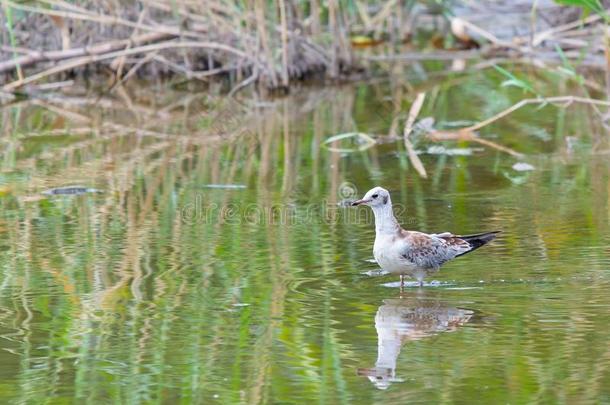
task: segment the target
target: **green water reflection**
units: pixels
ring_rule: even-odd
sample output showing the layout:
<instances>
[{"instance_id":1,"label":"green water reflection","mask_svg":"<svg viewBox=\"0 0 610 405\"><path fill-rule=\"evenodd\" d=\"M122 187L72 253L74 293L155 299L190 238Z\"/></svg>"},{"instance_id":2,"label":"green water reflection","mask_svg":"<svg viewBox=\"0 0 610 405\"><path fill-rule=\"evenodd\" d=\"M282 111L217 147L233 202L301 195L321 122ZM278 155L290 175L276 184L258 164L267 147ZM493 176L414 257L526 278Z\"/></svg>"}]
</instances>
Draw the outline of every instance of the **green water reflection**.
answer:
<instances>
[{"instance_id":1,"label":"green water reflection","mask_svg":"<svg viewBox=\"0 0 610 405\"><path fill-rule=\"evenodd\" d=\"M610 260L609 251L610 183L607 137L587 107L526 107L480 134L524 154L535 170L521 173L511 167L521 160L501 151L462 142L442 143L447 148L474 148L472 156L420 155L429 176L424 180L412 169L401 142L390 142L356 153L331 152L321 144L333 134L356 131L385 136L392 128L395 111L407 111L417 89L428 93L422 116L433 116L437 125L450 126L453 120L481 120L518 100L523 94L500 86L501 76L476 74L422 82L413 89L400 78L385 83L298 91L288 98L262 102L233 102L208 91L169 91L153 88L126 89L114 95L64 94L34 102L21 102L2 108L2 155L0 183L0 401L8 403L339 403L610 403ZM375 275L376 267L371 261L374 230L367 210L341 207L347 187L360 195L376 184L389 188L403 226L424 231L467 233L502 228L503 236L485 248L446 265L437 276L438 286L408 289L401 299L393 277ZM44 189L78 184L105 191L80 195L42 195ZM546 83L558 94L569 91L569 83ZM433 145L421 140L415 146L424 151Z\"/></svg>"}]
</instances>

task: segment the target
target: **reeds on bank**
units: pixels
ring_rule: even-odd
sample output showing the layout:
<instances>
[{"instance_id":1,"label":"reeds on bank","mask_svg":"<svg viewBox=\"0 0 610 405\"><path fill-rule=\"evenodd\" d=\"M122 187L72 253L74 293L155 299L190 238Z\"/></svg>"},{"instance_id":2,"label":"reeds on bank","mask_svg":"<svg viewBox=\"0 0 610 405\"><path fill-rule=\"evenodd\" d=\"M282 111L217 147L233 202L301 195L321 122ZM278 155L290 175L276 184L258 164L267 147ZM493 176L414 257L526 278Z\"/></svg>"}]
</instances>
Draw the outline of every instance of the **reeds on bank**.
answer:
<instances>
[{"instance_id":1,"label":"reeds on bank","mask_svg":"<svg viewBox=\"0 0 610 405\"><path fill-rule=\"evenodd\" d=\"M61 80L71 76L90 77L94 73L110 74L112 85L119 84L132 77L158 78L177 75L186 79L207 81L212 77L227 77L234 92L254 82L263 88L286 90L292 82L309 78L336 79L360 72L371 72L371 67L408 60L435 59L435 52L420 53L421 46L402 47L413 37L416 30L426 27L433 33L430 43L435 50L450 50L449 55L440 55L443 60L464 57L453 51L474 47L473 56L523 56L547 59L557 44L565 49L567 57L578 59L584 54L596 63L605 63L603 39L607 36L601 13L594 13L585 18L579 9L557 5L550 0L534 1L528 8L526 2L504 5L485 0L475 7L468 2L452 1L428 2L412 0L349 1L331 0L205 0L147 0L127 1L105 0L38 0L26 2L1 0L0 22L5 29L0 32L0 73L3 93L14 93L26 85L46 80ZM357 52L357 48L379 45L374 52ZM508 38L501 25L510 27ZM518 16L509 20L509 11Z\"/></svg>"},{"instance_id":2,"label":"reeds on bank","mask_svg":"<svg viewBox=\"0 0 610 405\"><path fill-rule=\"evenodd\" d=\"M58 73L83 72L87 69L111 71L118 81L137 74L152 76L178 74L190 79L204 79L217 75L228 75L242 85L257 81L270 88L287 87L291 81L319 74L334 78L353 67L349 43L347 26L353 22L356 11L350 7L340 6L338 0L297 2L292 0L267 1L263 0L239 1L146 0L130 2L80 0L76 1L46 0L24 3L5 0L2 4L2 24L10 28L2 33L2 45L0 49L0 73L10 73L17 79L8 91L33 81L24 71L36 69L38 76L49 76Z\"/></svg>"}]
</instances>

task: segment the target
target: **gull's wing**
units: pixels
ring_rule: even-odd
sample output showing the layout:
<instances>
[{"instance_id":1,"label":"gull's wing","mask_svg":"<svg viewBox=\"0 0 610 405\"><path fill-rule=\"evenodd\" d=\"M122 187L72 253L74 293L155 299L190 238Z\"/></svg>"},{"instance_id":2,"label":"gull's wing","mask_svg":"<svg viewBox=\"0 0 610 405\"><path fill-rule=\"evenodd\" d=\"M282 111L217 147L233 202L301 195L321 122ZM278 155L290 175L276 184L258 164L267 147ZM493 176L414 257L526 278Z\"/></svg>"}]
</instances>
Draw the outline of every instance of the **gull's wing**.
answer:
<instances>
[{"instance_id":1,"label":"gull's wing","mask_svg":"<svg viewBox=\"0 0 610 405\"><path fill-rule=\"evenodd\" d=\"M427 234L419 232L409 231L403 231L401 236L404 242L404 246L401 250L400 254L402 258L419 267L426 268L437 268L447 261L467 252L472 250L472 246L465 240L448 232L440 234Z\"/></svg>"}]
</instances>

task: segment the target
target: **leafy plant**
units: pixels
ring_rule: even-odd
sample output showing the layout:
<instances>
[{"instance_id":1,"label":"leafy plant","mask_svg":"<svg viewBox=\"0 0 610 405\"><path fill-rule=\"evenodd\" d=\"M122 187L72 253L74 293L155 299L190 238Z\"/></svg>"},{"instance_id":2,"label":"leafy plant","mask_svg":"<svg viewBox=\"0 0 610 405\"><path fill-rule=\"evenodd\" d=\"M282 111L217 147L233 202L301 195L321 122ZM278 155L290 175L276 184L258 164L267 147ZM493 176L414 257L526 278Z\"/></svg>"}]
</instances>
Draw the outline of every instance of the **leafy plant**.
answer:
<instances>
[{"instance_id":1,"label":"leafy plant","mask_svg":"<svg viewBox=\"0 0 610 405\"><path fill-rule=\"evenodd\" d=\"M610 21L610 18L607 13L600 0L555 0L556 3L564 5L569 6L579 7L583 9L585 15L593 12L603 17L606 22Z\"/></svg>"},{"instance_id":2,"label":"leafy plant","mask_svg":"<svg viewBox=\"0 0 610 405\"><path fill-rule=\"evenodd\" d=\"M516 87L521 89L525 92L531 93L539 97L543 97L538 91L534 89L533 85L525 79L519 78L512 73L505 69L497 65L492 65L496 70L508 79L504 81L501 84L502 87L510 87L508 86Z\"/></svg>"}]
</instances>

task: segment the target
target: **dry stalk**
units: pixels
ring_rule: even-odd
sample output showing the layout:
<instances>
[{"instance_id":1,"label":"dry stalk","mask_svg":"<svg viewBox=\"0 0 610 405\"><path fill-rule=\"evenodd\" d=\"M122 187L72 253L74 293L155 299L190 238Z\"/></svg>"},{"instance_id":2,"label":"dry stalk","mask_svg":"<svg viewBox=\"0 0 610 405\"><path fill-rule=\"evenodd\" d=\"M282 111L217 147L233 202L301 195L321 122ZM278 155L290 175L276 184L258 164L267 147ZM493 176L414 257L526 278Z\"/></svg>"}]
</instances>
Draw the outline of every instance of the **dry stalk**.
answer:
<instances>
[{"instance_id":1,"label":"dry stalk","mask_svg":"<svg viewBox=\"0 0 610 405\"><path fill-rule=\"evenodd\" d=\"M466 28L486 39L494 45L499 47L514 48L519 48L516 46L508 42L501 40L491 33L464 19L458 18L456 17L451 20L452 26L455 24Z\"/></svg>"},{"instance_id":2,"label":"dry stalk","mask_svg":"<svg viewBox=\"0 0 610 405\"><path fill-rule=\"evenodd\" d=\"M140 24L117 17L99 14L73 12L39 8L20 4L5 0L8 6L14 9L28 12L41 14L69 19L81 20L95 22L101 24L113 25L117 24L126 26L132 28L159 33L187 36L191 36L195 38L206 39L198 33L178 29L178 28L159 25L152 26L144 24Z\"/></svg>"},{"instance_id":3,"label":"dry stalk","mask_svg":"<svg viewBox=\"0 0 610 405\"><path fill-rule=\"evenodd\" d=\"M426 94L424 93L418 93L416 98L411 107L405 125L403 134L404 142L410 161L420 176L427 179L427 173L421 161L415 151L412 144L409 139L409 136L412 131L413 125L422 107Z\"/></svg>"},{"instance_id":4,"label":"dry stalk","mask_svg":"<svg viewBox=\"0 0 610 405\"><path fill-rule=\"evenodd\" d=\"M599 15L595 14L590 16L583 20L579 20L552 28L535 35L532 41L532 46L536 47L546 40L553 38L556 34L577 28L579 28L586 24L589 24L597 21L603 18ZM521 40L524 41L524 39Z\"/></svg>"},{"instance_id":5,"label":"dry stalk","mask_svg":"<svg viewBox=\"0 0 610 405\"><path fill-rule=\"evenodd\" d=\"M310 0L310 7L311 29L311 34L315 37L319 36L321 31L320 16L320 7L317 0Z\"/></svg>"},{"instance_id":6,"label":"dry stalk","mask_svg":"<svg viewBox=\"0 0 610 405\"><path fill-rule=\"evenodd\" d=\"M337 19L337 5L336 0L328 0L329 27L333 38L331 55L330 76L332 78L337 78L339 74L339 51L338 49L339 45L337 41L339 34L338 24Z\"/></svg>"},{"instance_id":7,"label":"dry stalk","mask_svg":"<svg viewBox=\"0 0 610 405\"><path fill-rule=\"evenodd\" d=\"M376 15L371 18L370 22L372 26L375 26L382 23L394 10L397 1L395 0L391 0L387 2L386 2L382 8Z\"/></svg>"},{"instance_id":8,"label":"dry stalk","mask_svg":"<svg viewBox=\"0 0 610 405\"><path fill-rule=\"evenodd\" d=\"M555 96L557 97L539 98L531 98L522 100L510 107L483 121L471 126L463 128L461 130L474 132L506 116L528 104L562 104L566 107L573 103L582 103L591 105L610 106L610 101L599 100L575 96Z\"/></svg>"},{"instance_id":9,"label":"dry stalk","mask_svg":"<svg viewBox=\"0 0 610 405\"><path fill-rule=\"evenodd\" d=\"M62 64L30 76L21 80L17 80L2 87L2 91L12 91L22 86L52 75L70 70L74 68L108 59L112 59L117 57L159 51L167 49L186 48L204 48L223 51L231 53L245 59L251 59L248 55L241 51L223 44L208 42L178 42L168 41L160 43L153 44L112 52L72 59Z\"/></svg>"},{"instance_id":10,"label":"dry stalk","mask_svg":"<svg viewBox=\"0 0 610 405\"><path fill-rule=\"evenodd\" d=\"M356 4L357 10L364 26L365 31L370 31L372 27L371 20L365 5L360 1L356 0Z\"/></svg>"},{"instance_id":11,"label":"dry stalk","mask_svg":"<svg viewBox=\"0 0 610 405\"><path fill-rule=\"evenodd\" d=\"M126 58L125 56L121 56L113 61L110 66L113 67L118 66L114 69L115 71L115 82L117 83L121 81L122 77L123 70ZM129 44L126 48L127 50L133 46L132 42L138 33L138 29L135 29L130 37ZM138 19L137 24L142 24L144 16L147 12L147 8L145 6L140 13Z\"/></svg>"},{"instance_id":12,"label":"dry stalk","mask_svg":"<svg viewBox=\"0 0 610 405\"><path fill-rule=\"evenodd\" d=\"M488 140L480 138L475 132L506 116L528 104L553 104L562 107L566 107L574 103L579 103L597 106L603 106L610 107L610 101L600 100L575 96L555 96L557 97L524 99L504 110L485 120L471 126L458 129L454 131L435 131L428 134L428 138L433 141L459 140L464 141L470 141L491 147L519 158L523 157L524 155L509 148Z\"/></svg>"},{"instance_id":13,"label":"dry stalk","mask_svg":"<svg viewBox=\"0 0 610 405\"><path fill-rule=\"evenodd\" d=\"M267 70L266 72L270 79L272 87L277 87L277 81L276 72L272 64L273 58L270 46L266 27L265 12L265 4L263 0L257 0L254 4L255 16L257 23L257 28L259 37L259 41L263 49L267 64Z\"/></svg>"},{"instance_id":14,"label":"dry stalk","mask_svg":"<svg viewBox=\"0 0 610 405\"><path fill-rule=\"evenodd\" d=\"M288 66L289 61L288 48L288 32L286 11L286 5L284 0L279 0L280 21L281 27L282 58L282 85L287 87L289 83Z\"/></svg>"},{"instance_id":15,"label":"dry stalk","mask_svg":"<svg viewBox=\"0 0 610 405\"><path fill-rule=\"evenodd\" d=\"M475 133L463 129L453 131L435 131L427 135L428 139L435 142L444 141L465 141L478 143L511 155L518 158L524 157L524 155L512 149L491 141L478 137Z\"/></svg>"},{"instance_id":16,"label":"dry stalk","mask_svg":"<svg viewBox=\"0 0 610 405\"><path fill-rule=\"evenodd\" d=\"M17 66L25 67L33 65L40 62L52 61L57 62L68 59L89 55L96 55L123 49L129 46L139 45L171 39L177 36L165 33L148 33L130 39L118 40L101 43L89 46L65 50L44 52L34 51L28 51L26 55L0 63L0 73L14 69Z\"/></svg>"}]
</instances>

